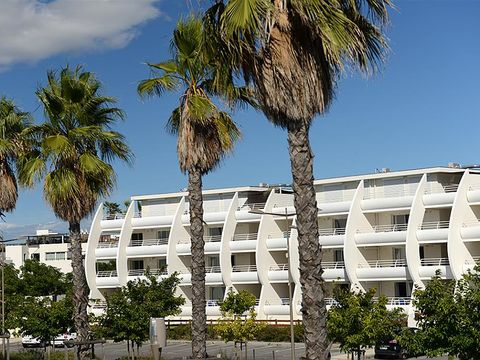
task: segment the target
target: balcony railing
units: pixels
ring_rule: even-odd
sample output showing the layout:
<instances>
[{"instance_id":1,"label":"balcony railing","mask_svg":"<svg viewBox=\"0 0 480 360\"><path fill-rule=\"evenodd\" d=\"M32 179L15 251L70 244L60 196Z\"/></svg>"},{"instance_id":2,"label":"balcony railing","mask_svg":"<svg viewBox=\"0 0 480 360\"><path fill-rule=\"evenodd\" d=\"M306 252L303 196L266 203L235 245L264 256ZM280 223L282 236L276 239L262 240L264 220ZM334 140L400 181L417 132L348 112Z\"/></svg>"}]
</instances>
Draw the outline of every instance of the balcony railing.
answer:
<instances>
[{"instance_id":1,"label":"balcony railing","mask_svg":"<svg viewBox=\"0 0 480 360\"><path fill-rule=\"evenodd\" d=\"M117 240L113 241L102 241L98 243L97 248L117 248L119 243L119 241Z\"/></svg>"},{"instance_id":2,"label":"balcony railing","mask_svg":"<svg viewBox=\"0 0 480 360\"><path fill-rule=\"evenodd\" d=\"M410 297L387 297L388 300L387 305L395 306L408 305L412 302ZM325 302L327 306L337 305L338 303L336 299L332 298L324 298ZM379 298L374 296L373 301L377 302ZM301 305L301 302L299 302L299 305Z\"/></svg>"},{"instance_id":3,"label":"balcony railing","mask_svg":"<svg viewBox=\"0 0 480 360\"><path fill-rule=\"evenodd\" d=\"M337 191L332 191L318 192L316 196L318 204L319 203L328 203L341 202L350 201L352 200L354 195L354 191L343 190L339 190Z\"/></svg>"},{"instance_id":4,"label":"balcony railing","mask_svg":"<svg viewBox=\"0 0 480 360\"><path fill-rule=\"evenodd\" d=\"M257 270L257 266L255 265L236 265L232 267L232 272L256 272Z\"/></svg>"},{"instance_id":5,"label":"balcony railing","mask_svg":"<svg viewBox=\"0 0 480 360\"><path fill-rule=\"evenodd\" d=\"M449 259L447 258L423 258L425 259L421 259L421 265L424 266L448 266L449 264Z\"/></svg>"},{"instance_id":6,"label":"balcony railing","mask_svg":"<svg viewBox=\"0 0 480 360\"><path fill-rule=\"evenodd\" d=\"M97 277L117 277L118 275L116 270L112 270L114 271L98 271L97 273Z\"/></svg>"},{"instance_id":7,"label":"balcony railing","mask_svg":"<svg viewBox=\"0 0 480 360\"><path fill-rule=\"evenodd\" d=\"M323 269L341 269L345 268L345 264L344 261L339 261L335 262L322 262L321 265Z\"/></svg>"},{"instance_id":8,"label":"balcony railing","mask_svg":"<svg viewBox=\"0 0 480 360\"><path fill-rule=\"evenodd\" d=\"M385 225L375 225L371 227L367 227L358 229L356 233L372 233L391 232L395 232L406 231L408 227L408 224L389 224Z\"/></svg>"},{"instance_id":9,"label":"balcony railing","mask_svg":"<svg viewBox=\"0 0 480 360\"><path fill-rule=\"evenodd\" d=\"M326 228L324 229L319 229L319 236L324 236L341 235L345 235L346 228Z\"/></svg>"},{"instance_id":10,"label":"balcony railing","mask_svg":"<svg viewBox=\"0 0 480 360\"><path fill-rule=\"evenodd\" d=\"M398 188L382 187L373 189L365 188L365 192L364 197L365 200L371 199L388 198L399 197L412 196L415 194L416 188L412 188L408 187L406 188L400 187Z\"/></svg>"},{"instance_id":11,"label":"balcony railing","mask_svg":"<svg viewBox=\"0 0 480 360\"><path fill-rule=\"evenodd\" d=\"M237 241L252 240L257 240L258 234L259 233L240 233L238 234L234 234L232 238L233 241Z\"/></svg>"},{"instance_id":12,"label":"balcony railing","mask_svg":"<svg viewBox=\"0 0 480 360\"><path fill-rule=\"evenodd\" d=\"M448 220L446 221L440 221L426 222L422 223L419 227L420 230L428 230L441 229L445 229L449 228L449 222Z\"/></svg>"},{"instance_id":13,"label":"balcony railing","mask_svg":"<svg viewBox=\"0 0 480 360\"><path fill-rule=\"evenodd\" d=\"M92 309L106 309L107 305L107 302L103 301L98 301L96 302L91 305Z\"/></svg>"},{"instance_id":14,"label":"balcony railing","mask_svg":"<svg viewBox=\"0 0 480 360\"><path fill-rule=\"evenodd\" d=\"M162 275L167 275L168 273L166 269L133 269L128 271L128 276L143 276L147 274L147 272L151 275L157 276Z\"/></svg>"},{"instance_id":15,"label":"balcony railing","mask_svg":"<svg viewBox=\"0 0 480 360\"><path fill-rule=\"evenodd\" d=\"M406 260L404 259L391 259L387 260L369 260L365 263L360 263L358 266L361 268L375 268L396 267L405 267L406 265Z\"/></svg>"},{"instance_id":16,"label":"balcony railing","mask_svg":"<svg viewBox=\"0 0 480 360\"><path fill-rule=\"evenodd\" d=\"M223 301L220 299L208 299L210 300L206 300L206 306L209 307L216 307L221 305L219 304Z\"/></svg>"},{"instance_id":17,"label":"balcony railing","mask_svg":"<svg viewBox=\"0 0 480 360\"><path fill-rule=\"evenodd\" d=\"M463 227L471 227L480 226L480 219L473 219L475 220L470 220L463 223L462 226Z\"/></svg>"},{"instance_id":18,"label":"balcony railing","mask_svg":"<svg viewBox=\"0 0 480 360\"><path fill-rule=\"evenodd\" d=\"M266 204L267 203L246 203L241 206L238 207L237 210L244 210L248 211L253 210L263 210Z\"/></svg>"},{"instance_id":19,"label":"balcony railing","mask_svg":"<svg viewBox=\"0 0 480 360\"><path fill-rule=\"evenodd\" d=\"M269 271L287 271L289 267L288 264L274 264L276 265L272 265L269 267Z\"/></svg>"},{"instance_id":20,"label":"balcony railing","mask_svg":"<svg viewBox=\"0 0 480 360\"><path fill-rule=\"evenodd\" d=\"M114 214L104 214L103 219L104 220L112 220L123 219L125 218L125 214L123 213L116 213Z\"/></svg>"},{"instance_id":21,"label":"balcony railing","mask_svg":"<svg viewBox=\"0 0 480 360\"><path fill-rule=\"evenodd\" d=\"M205 273L221 273L221 266L206 266L205 269Z\"/></svg>"},{"instance_id":22,"label":"balcony railing","mask_svg":"<svg viewBox=\"0 0 480 360\"><path fill-rule=\"evenodd\" d=\"M431 184L427 184L427 188L424 193L426 194L447 193L456 192L458 189L458 184L450 184L443 186L441 184L437 183L429 183Z\"/></svg>"},{"instance_id":23,"label":"balcony railing","mask_svg":"<svg viewBox=\"0 0 480 360\"><path fill-rule=\"evenodd\" d=\"M143 246L150 246L167 245L169 239L167 238L162 238L160 239L151 239L135 240L131 240L129 244L130 247Z\"/></svg>"},{"instance_id":24,"label":"balcony railing","mask_svg":"<svg viewBox=\"0 0 480 360\"><path fill-rule=\"evenodd\" d=\"M286 306L290 305L290 299L288 298L281 298L279 299L266 300L265 302L265 305L277 305Z\"/></svg>"},{"instance_id":25,"label":"balcony railing","mask_svg":"<svg viewBox=\"0 0 480 360\"><path fill-rule=\"evenodd\" d=\"M204 237L203 238L205 242L220 242L222 237L222 235L204 235ZM185 239L180 239L178 242L178 244L187 244L191 243L191 238L183 238Z\"/></svg>"}]
</instances>

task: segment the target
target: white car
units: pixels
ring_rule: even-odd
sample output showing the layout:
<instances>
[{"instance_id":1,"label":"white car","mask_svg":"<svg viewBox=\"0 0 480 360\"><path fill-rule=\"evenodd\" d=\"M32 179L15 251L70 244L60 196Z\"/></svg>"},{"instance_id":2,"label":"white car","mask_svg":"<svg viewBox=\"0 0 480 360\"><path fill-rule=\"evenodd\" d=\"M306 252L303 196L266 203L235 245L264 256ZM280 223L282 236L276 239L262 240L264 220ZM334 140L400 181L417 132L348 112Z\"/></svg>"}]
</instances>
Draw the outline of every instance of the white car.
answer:
<instances>
[{"instance_id":1,"label":"white car","mask_svg":"<svg viewBox=\"0 0 480 360\"><path fill-rule=\"evenodd\" d=\"M65 334L60 334L54 339L53 343L54 347L64 347L65 345L65 341L68 341L75 340L77 337L76 333L63 333ZM67 347L71 347L74 345L67 345Z\"/></svg>"},{"instance_id":2,"label":"white car","mask_svg":"<svg viewBox=\"0 0 480 360\"><path fill-rule=\"evenodd\" d=\"M43 342L38 338L36 338L30 335L24 335L22 338L22 345L25 349L26 348L45 347L45 343Z\"/></svg>"}]
</instances>

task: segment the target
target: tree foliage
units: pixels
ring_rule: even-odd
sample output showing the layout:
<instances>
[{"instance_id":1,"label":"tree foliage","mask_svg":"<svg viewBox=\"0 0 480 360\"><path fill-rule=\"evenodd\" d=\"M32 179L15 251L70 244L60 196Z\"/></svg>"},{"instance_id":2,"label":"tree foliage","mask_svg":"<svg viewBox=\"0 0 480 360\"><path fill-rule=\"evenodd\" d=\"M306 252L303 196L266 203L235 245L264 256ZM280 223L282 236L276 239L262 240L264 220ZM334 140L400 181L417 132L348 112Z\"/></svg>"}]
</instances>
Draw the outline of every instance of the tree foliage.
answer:
<instances>
[{"instance_id":1,"label":"tree foliage","mask_svg":"<svg viewBox=\"0 0 480 360\"><path fill-rule=\"evenodd\" d=\"M156 276L148 275L146 280L138 279L129 282L125 286L106 297L107 305L105 313L99 317L98 321L99 325L99 330L104 337L111 339L117 342L126 340L139 345L148 339L149 333L150 317L164 317L178 314L180 311L180 306L184 304L184 298L175 295L175 290L180 281L175 273L170 276L159 281Z\"/></svg>"},{"instance_id":2,"label":"tree foliage","mask_svg":"<svg viewBox=\"0 0 480 360\"><path fill-rule=\"evenodd\" d=\"M457 357L462 360L474 359L478 358L480 347L480 267L477 266L474 270L467 273L458 281L448 280L442 280L438 274L429 281L424 289L416 289L414 293L414 305L417 310L416 318L419 329L415 334L403 339L402 344L413 354L424 352L431 357L444 354Z\"/></svg>"},{"instance_id":3,"label":"tree foliage","mask_svg":"<svg viewBox=\"0 0 480 360\"><path fill-rule=\"evenodd\" d=\"M377 299L375 297L375 288L365 292L357 293L338 288L335 291L335 303L328 312L328 317L327 322L329 338L331 341L338 342L342 351L347 352L355 352L360 357L361 350L374 346L379 340L387 338L394 338L399 329L406 325L406 315L401 308L397 308L390 310L386 309L387 298L382 296Z\"/></svg>"}]
</instances>

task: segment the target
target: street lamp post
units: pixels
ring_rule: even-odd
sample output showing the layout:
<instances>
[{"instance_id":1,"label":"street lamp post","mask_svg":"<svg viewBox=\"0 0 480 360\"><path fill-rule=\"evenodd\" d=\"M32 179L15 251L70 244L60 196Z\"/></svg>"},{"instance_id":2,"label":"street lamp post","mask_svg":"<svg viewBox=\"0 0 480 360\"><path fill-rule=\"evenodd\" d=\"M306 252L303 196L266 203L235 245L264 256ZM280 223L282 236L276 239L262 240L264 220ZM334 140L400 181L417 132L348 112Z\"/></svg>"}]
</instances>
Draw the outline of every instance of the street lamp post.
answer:
<instances>
[{"instance_id":1,"label":"street lamp post","mask_svg":"<svg viewBox=\"0 0 480 360\"><path fill-rule=\"evenodd\" d=\"M262 215L281 216L285 216L286 227L287 259L288 287L289 305L290 331L291 353L291 360L295 360L295 342L294 335L293 312L292 287L292 275L291 271L290 250L290 229L288 220L290 216L296 215L296 213L288 213L287 207L285 207L285 214L278 213L266 212L258 209L254 209L249 211L251 213Z\"/></svg>"}]
</instances>

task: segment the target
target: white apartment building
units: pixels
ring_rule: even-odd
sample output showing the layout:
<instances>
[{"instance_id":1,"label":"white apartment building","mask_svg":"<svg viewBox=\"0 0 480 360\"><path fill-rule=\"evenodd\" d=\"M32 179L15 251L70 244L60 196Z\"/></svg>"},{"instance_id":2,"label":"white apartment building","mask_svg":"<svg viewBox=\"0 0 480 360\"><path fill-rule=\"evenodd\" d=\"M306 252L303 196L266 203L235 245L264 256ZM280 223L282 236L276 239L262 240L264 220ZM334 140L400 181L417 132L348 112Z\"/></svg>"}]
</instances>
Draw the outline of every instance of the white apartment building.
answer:
<instances>
[{"instance_id":1,"label":"white apartment building","mask_svg":"<svg viewBox=\"0 0 480 360\"><path fill-rule=\"evenodd\" d=\"M48 230L37 230L35 235L27 236L14 240L9 240L5 242L5 254L7 263L12 263L16 268L20 268L24 264L27 259L33 259L57 268L64 273L72 272L69 235L52 232ZM86 252L86 241L82 246L83 251Z\"/></svg>"},{"instance_id":2,"label":"white apartment building","mask_svg":"<svg viewBox=\"0 0 480 360\"><path fill-rule=\"evenodd\" d=\"M422 287L439 269L444 279L458 279L480 259L480 170L451 166L392 172L387 169L379 173L319 180L315 181L318 206L319 241L323 249L323 277L330 292L334 283L360 290L377 289L377 293L388 296L390 307L401 306L413 318L411 303L412 290L417 286ZM289 314L288 283L289 258L293 282L294 317L300 318L301 293L298 266L297 235L295 229L295 215L287 219L281 214L294 213L293 196L288 189L274 186L260 186L210 190L204 191L204 204L207 301L207 316L220 317L218 303L229 289L248 290L257 297L258 319L287 319ZM147 269L159 276L166 275L161 269L166 266L168 273L179 272L181 281L178 292L186 298L180 318L191 317L190 252L188 198L186 192L156 195L133 196L131 205L125 215L105 217L103 207L99 207L93 220L86 253L86 277L91 290L91 298L100 301L111 291L144 274ZM110 261L111 271L97 271L98 266ZM259 209L279 216L254 214L251 209ZM290 240L290 252L287 257L287 235ZM330 306L333 300L329 298L327 302Z\"/></svg>"}]
</instances>

